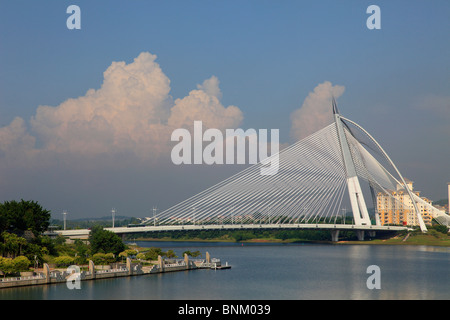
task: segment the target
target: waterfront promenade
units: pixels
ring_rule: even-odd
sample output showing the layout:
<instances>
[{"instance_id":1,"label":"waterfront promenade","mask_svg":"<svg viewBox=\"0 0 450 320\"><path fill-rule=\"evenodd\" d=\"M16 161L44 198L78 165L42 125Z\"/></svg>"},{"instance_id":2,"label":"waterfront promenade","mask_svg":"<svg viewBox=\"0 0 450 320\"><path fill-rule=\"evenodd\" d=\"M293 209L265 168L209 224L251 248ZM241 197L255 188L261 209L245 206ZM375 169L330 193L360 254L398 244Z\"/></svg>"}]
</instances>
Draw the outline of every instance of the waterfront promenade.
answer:
<instances>
[{"instance_id":1,"label":"waterfront promenade","mask_svg":"<svg viewBox=\"0 0 450 320\"><path fill-rule=\"evenodd\" d=\"M26 286L54 284L57 283L73 283L77 281L82 281L131 276L155 274L160 273L201 269L217 268L220 269L225 267L221 265L220 259L215 258L211 258L208 252L206 252L206 259L191 259L185 254L184 259L172 259L164 260L160 255L153 265L148 266L143 266L139 263L133 263L131 259L127 258L126 265L122 265L107 269L98 269L90 259L87 271L81 271L78 266L70 266L64 272L59 269L51 269L48 264L44 264L43 272L38 272L28 276L10 277L0 279L0 288L6 288Z\"/></svg>"}]
</instances>

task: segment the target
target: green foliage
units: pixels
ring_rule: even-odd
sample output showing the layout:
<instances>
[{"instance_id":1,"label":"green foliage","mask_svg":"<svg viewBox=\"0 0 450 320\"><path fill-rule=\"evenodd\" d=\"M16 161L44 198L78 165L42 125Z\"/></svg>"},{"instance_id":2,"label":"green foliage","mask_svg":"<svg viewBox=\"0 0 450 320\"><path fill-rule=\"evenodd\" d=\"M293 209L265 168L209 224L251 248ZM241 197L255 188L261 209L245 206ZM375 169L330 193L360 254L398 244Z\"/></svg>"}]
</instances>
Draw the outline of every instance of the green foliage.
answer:
<instances>
[{"instance_id":1,"label":"green foliage","mask_svg":"<svg viewBox=\"0 0 450 320\"><path fill-rule=\"evenodd\" d=\"M31 201L24 201L23 198L20 202L14 201L6 201L0 205L0 232L6 231L20 234L27 230L31 230L36 236L48 228L50 216L50 211L43 209L37 202Z\"/></svg>"},{"instance_id":2,"label":"green foliage","mask_svg":"<svg viewBox=\"0 0 450 320\"><path fill-rule=\"evenodd\" d=\"M87 258L85 257L87 256L80 256L78 255L74 257L74 264L79 265L87 264L88 262Z\"/></svg>"},{"instance_id":3,"label":"green foliage","mask_svg":"<svg viewBox=\"0 0 450 320\"><path fill-rule=\"evenodd\" d=\"M35 258L41 265L44 261L44 255L48 254L49 252L46 247L38 245L38 244L31 243L27 243L27 244L23 249L23 255L29 259L29 260L35 262Z\"/></svg>"},{"instance_id":4,"label":"green foliage","mask_svg":"<svg viewBox=\"0 0 450 320\"><path fill-rule=\"evenodd\" d=\"M53 248L51 240L46 237L39 237L33 240L33 242L27 242L25 238L19 237L15 234L6 232L3 232L0 236L0 255L14 257L20 255L27 257L31 261L35 262L35 258L41 264L44 260L44 255L50 252L47 247ZM56 250L52 253L56 256Z\"/></svg>"},{"instance_id":5,"label":"green foliage","mask_svg":"<svg viewBox=\"0 0 450 320\"><path fill-rule=\"evenodd\" d=\"M442 234L434 229L429 229L427 233L427 234L432 236L436 238L439 238Z\"/></svg>"},{"instance_id":6,"label":"green foliage","mask_svg":"<svg viewBox=\"0 0 450 320\"><path fill-rule=\"evenodd\" d=\"M88 245L83 241L79 239L75 240L74 244L77 255L78 256L82 257L86 257L89 253L90 249Z\"/></svg>"},{"instance_id":7,"label":"green foliage","mask_svg":"<svg viewBox=\"0 0 450 320\"><path fill-rule=\"evenodd\" d=\"M1 237L2 243L0 247L0 252L3 254L1 255L8 254L15 256L21 254L21 253L23 246L27 244L27 242L25 238L19 237L15 234L6 232L5 231L1 233Z\"/></svg>"},{"instance_id":8,"label":"green foliage","mask_svg":"<svg viewBox=\"0 0 450 320\"><path fill-rule=\"evenodd\" d=\"M236 230L232 231L228 230L217 230L185 231L156 232L150 233L144 233L139 236L160 239L185 240L206 240L233 241L237 242L255 239L277 240L312 241L328 241L332 239L329 231L325 230L281 230L256 229L252 230ZM347 234L356 238L353 232Z\"/></svg>"},{"instance_id":9,"label":"green foliage","mask_svg":"<svg viewBox=\"0 0 450 320\"><path fill-rule=\"evenodd\" d=\"M38 245L44 248L46 248L47 254L53 255L53 256L57 255L56 245L56 241L47 236L42 236L44 237L38 237L39 241Z\"/></svg>"},{"instance_id":10,"label":"green foliage","mask_svg":"<svg viewBox=\"0 0 450 320\"><path fill-rule=\"evenodd\" d=\"M107 265L116 261L115 256L113 253L99 253L101 252L94 254L92 257L92 261L93 261L95 265Z\"/></svg>"},{"instance_id":11,"label":"green foliage","mask_svg":"<svg viewBox=\"0 0 450 320\"><path fill-rule=\"evenodd\" d=\"M92 257L92 261L93 261L95 265L105 265L105 254L100 252L95 254Z\"/></svg>"},{"instance_id":12,"label":"green foliage","mask_svg":"<svg viewBox=\"0 0 450 320\"><path fill-rule=\"evenodd\" d=\"M28 270L31 263L29 259L24 256L19 256L13 259L9 258L0 257L0 269L4 274L6 277L6 274L10 274Z\"/></svg>"},{"instance_id":13,"label":"green foliage","mask_svg":"<svg viewBox=\"0 0 450 320\"><path fill-rule=\"evenodd\" d=\"M169 258L177 258L177 256L175 252L171 249L169 249L165 254L166 257Z\"/></svg>"},{"instance_id":14,"label":"green foliage","mask_svg":"<svg viewBox=\"0 0 450 320\"><path fill-rule=\"evenodd\" d=\"M60 235L54 239L39 235L48 228L50 219L50 212L42 208L37 202L20 200L20 202L11 201L0 204L0 270L6 274L10 274L27 269L36 260L41 266L43 262L51 262L60 267L66 267L73 264L86 264L88 259L92 258L99 264L108 264L115 261L115 257L127 248L116 234L105 230L100 226L93 227L90 237L90 244L78 239L72 244L66 243L66 239ZM32 232L34 237L27 241L22 235L28 230Z\"/></svg>"},{"instance_id":15,"label":"green foliage","mask_svg":"<svg viewBox=\"0 0 450 320\"><path fill-rule=\"evenodd\" d=\"M146 258L144 253L138 253L136 256L137 259L141 260L145 260Z\"/></svg>"},{"instance_id":16,"label":"green foliage","mask_svg":"<svg viewBox=\"0 0 450 320\"><path fill-rule=\"evenodd\" d=\"M189 251L184 251L183 253L183 257L186 254L191 257L195 258L196 257L201 256L201 252L197 250L197 251L192 252L188 250Z\"/></svg>"},{"instance_id":17,"label":"green foliage","mask_svg":"<svg viewBox=\"0 0 450 320\"><path fill-rule=\"evenodd\" d=\"M145 251L140 253L136 256L138 259L154 261L158 259L158 256L170 258L177 258L176 253L171 249L170 249L166 252L162 251L160 248L152 247Z\"/></svg>"},{"instance_id":18,"label":"green foliage","mask_svg":"<svg viewBox=\"0 0 450 320\"><path fill-rule=\"evenodd\" d=\"M28 270L31 263L29 259L27 257L23 256L19 256L15 258L14 257L13 262L14 266L17 272L23 271L27 271Z\"/></svg>"},{"instance_id":19,"label":"green foliage","mask_svg":"<svg viewBox=\"0 0 450 320\"><path fill-rule=\"evenodd\" d=\"M164 256L166 254L159 248L151 247L150 249L144 252L145 258L145 260L156 260L158 259L158 255Z\"/></svg>"},{"instance_id":20,"label":"green foliage","mask_svg":"<svg viewBox=\"0 0 450 320\"><path fill-rule=\"evenodd\" d=\"M121 252L125 250L125 246L120 237L114 233L104 229L100 226L94 226L91 230L89 240L91 247L91 251L93 254L98 253L106 253L111 252L118 256Z\"/></svg>"},{"instance_id":21,"label":"green foliage","mask_svg":"<svg viewBox=\"0 0 450 320\"><path fill-rule=\"evenodd\" d=\"M437 225L433 226L433 229L436 230L436 231L446 235L448 232L449 228L447 226L441 225Z\"/></svg>"},{"instance_id":22,"label":"green foliage","mask_svg":"<svg viewBox=\"0 0 450 320\"><path fill-rule=\"evenodd\" d=\"M128 249L124 251L119 254L119 257L129 257L137 255L137 251L133 249Z\"/></svg>"},{"instance_id":23,"label":"green foliage","mask_svg":"<svg viewBox=\"0 0 450 320\"><path fill-rule=\"evenodd\" d=\"M248 240L256 238L255 234L251 231L236 231L231 234L231 237L235 239L236 242Z\"/></svg>"},{"instance_id":24,"label":"green foliage","mask_svg":"<svg viewBox=\"0 0 450 320\"><path fill-rule=\"evenodd\" d=\"M74 258L69 256L59 256L54 259L54 261L57 267L66 267L71 265L74 264Z\"/></svg>"},{"instance_id":25,"label":"green foliage","mask_svg":"<svg viewBox=\"0 0 450 320\"><path fill-rule=\"evenodd\" d=\"M12 258L8 258L0 257L0 271L2 271L5 277L8 274L15 272L15 267Z\"/></svg>"}]
</instances>

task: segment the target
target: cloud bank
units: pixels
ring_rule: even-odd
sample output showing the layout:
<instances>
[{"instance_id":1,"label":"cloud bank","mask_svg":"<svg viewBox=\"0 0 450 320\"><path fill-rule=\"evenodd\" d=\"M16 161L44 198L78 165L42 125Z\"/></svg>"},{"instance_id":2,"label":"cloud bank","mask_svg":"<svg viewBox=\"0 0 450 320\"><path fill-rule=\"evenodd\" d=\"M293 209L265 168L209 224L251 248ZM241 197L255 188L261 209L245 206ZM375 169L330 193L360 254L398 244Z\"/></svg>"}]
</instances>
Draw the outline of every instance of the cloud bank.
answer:
<instances>
[{"instance_id":1,"label":"cloud bank","mask_svg":"<svg viewBox=\"0 0 450 320\"><path fill-rule=\"evenodd\" d=\"M53 163L69 159L93 159L100 156L114 158L114 156L129 157L148 163L168 161L173 144L170 140L171 134L176 128L186 128L192 132L194 121L199 120L203 121L203 129L214 128L221 130L238 128L243 120L243 112L236 106L223 106L221 102L222 93L219 87L219 80L215 75L201 83L185 97L174 100L170 94L170 81L156 61L157 56L144 51L129 64L122 61L112 63L104 72L102 86L98 89L89 89L84 96L68 99L57 106L39 106L27 124L24 119L17 117L7 126L0 128L0 157L4 167L10 165L35 167L53 161ZM332 96L337 98L343 94L345 88L326 81L316 86L305 99L302 106L291 114L291 137L298 140L329 124L332 120L331 103Z\"/></svg>"},{"instance_id":2,"label":"cloud bank","mask_svg":"<svg viewBox=\"0 0 450 320\"><path fill-rule=\"evenodd\" d=\"M99 90L89 89L84 96L67 100L55 107L49 106L39 106L35 114L30 120L28 126L22 118L16 118L7 126L0 128L0 156L5 160L15 161L19 158L24 161L57 155L74 156L87 158L99 155L132 155L141 160L159 161L161 156L170 154L170 135L173 130L181 127L192 128L194 120L202 120L205 126L221 129L238 127L244 118L241 110L235 106L224 107L220 102L221 94L217 77L213 76L205 81L185 97L174 101L170 94L170 81L155 61L157 56L144 51L130 63L120 62L113 62L103 74L104 80Z\"/></svg>"}]
</instances>

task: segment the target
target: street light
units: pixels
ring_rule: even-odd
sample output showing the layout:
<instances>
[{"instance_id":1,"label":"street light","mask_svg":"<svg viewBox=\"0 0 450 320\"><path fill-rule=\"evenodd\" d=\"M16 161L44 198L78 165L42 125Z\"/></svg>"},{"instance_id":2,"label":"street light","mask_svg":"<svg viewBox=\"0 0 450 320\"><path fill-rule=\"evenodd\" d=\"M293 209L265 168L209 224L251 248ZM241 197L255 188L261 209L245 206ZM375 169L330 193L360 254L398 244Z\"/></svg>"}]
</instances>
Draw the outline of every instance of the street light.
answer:
<instances>
[{"instance_id":1,"label":"street light","mask_svg":"<svg viewBox=\"0 0 450 320\"><path fill-rule=\"evenodd\" d=\"M67 212L65 209L62 214L63 214L64 228L65 231L66 229L66 218Z\"/></svg>"},{"instance_id":2,"label":"street light","mask_svg":"<svg viewBox=\"0 0 450 320\"><path fill-rule=\"evenodd\" d=\"M112 211L112 228L116 227L115 226L115 208L112 208L111 213Z\"/></svg>"}]
</instances>

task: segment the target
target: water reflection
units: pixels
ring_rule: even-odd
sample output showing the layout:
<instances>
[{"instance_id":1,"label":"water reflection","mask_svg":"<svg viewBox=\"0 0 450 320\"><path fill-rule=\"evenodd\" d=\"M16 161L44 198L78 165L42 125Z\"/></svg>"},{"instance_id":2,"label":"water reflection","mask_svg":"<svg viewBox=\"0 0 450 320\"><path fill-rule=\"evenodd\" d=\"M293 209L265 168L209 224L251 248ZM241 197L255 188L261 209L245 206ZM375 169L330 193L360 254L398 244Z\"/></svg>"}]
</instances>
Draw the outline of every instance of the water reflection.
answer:
<instances>
[{"instance_id":1,"label":"water reflection","mask_svg":"<svg viewBox=\"0 0 450 320\"><path fill-rule=\"evenodd\" d=\"M417 246L417 250L421 251L434 252L441 252L450 253L450 247L431 246Z\"/></svg>"},{"instance_id":2,"label":"water reflection","mask_svg":"<svg viewBox=\"0 0 450 320\"><path fill-rule=\"evenodd\" d=\"M0 290L0 299L149 299L153 300L164 299L192 300L197 299L226 299L230 300L251 299L280 299L284 300L299 299L450 299L448 270L450 258L450 248L402 246L347 245L267 244L242 245L234 243L214 243L146 242L139 245L161 247L165 251L172 248L180 257L184 250L198 250L204 254L207 250L211 255L231 264L232 268L228 270L198 270L82 282L81 290L70 290L63 284ZM380 266L381 278L381 289L368 289L366 283L369 275L366 268L371 265Z\"/></svg>"}]
</instances>

